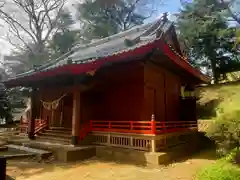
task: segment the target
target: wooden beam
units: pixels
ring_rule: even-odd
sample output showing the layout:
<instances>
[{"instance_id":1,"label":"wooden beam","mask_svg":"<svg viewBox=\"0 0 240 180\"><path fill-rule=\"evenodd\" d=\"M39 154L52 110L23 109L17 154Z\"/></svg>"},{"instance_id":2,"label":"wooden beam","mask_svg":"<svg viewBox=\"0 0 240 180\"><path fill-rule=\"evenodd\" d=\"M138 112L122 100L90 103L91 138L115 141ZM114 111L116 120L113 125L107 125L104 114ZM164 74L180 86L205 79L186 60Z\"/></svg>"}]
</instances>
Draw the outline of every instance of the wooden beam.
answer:
<instances>
[{"instance_id":1,"label":"wooden beam","mask_svg":"<svg viewBox=\"0 0 240 180\"><path fill-rule=\"evenodd\" d=\"M79 88L75 87L73 93L73 107L72 124L72 143L73 145L77 145L79 141L80 125L80 93Z\"/></svg>"}]
</instances>

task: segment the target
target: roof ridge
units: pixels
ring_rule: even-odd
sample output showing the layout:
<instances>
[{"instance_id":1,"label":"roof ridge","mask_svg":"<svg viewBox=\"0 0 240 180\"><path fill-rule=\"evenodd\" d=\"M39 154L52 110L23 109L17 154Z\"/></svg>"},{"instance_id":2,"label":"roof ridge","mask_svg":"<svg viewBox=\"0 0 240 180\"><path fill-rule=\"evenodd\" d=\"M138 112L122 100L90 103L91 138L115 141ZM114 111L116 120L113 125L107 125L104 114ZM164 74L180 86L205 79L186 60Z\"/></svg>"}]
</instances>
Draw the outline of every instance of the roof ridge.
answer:
<instances>
[{"instance_id":1,"label":"roof ridge","mask_svg":"<svg viewBox=\"0 0 240 180\"><path fill-rule=\"evenodd\" d=\"M113 35L100 39L98 39L94 41L87 44L81 45L75 48L77 48L77 49L81 48L85 48L85 47L87 48L94 45L98 45L109 41L109 40L113 40L125 35L126 35L130 32L135 31L137 30L146 28L152 24L153 23L147 23L145 24L139 25L125 31L123 31Z\"/></svg>"},{"instance_id":2,"label":"roof ridge","mask_svg":"<svg viewBox=\"0 0 240 180\"><path fill-rule=\"evenodd\" d=\"M37 67L36 70L41 70L61 61L61 60L65 60L68 59L71 54L79 50L83 50L90 47L97 46L103 44L112 40L119 39L117 38L122 37L127 35L131 32L137 31L138 33L141 28L143 31L143 33L137 38L139 38L142 36L147 36L148 34L150 35L155 29L159 29L159 26L164 24L166 23L161 23L164 19L164 15L159 18L151 22L136 26L130 29L113 35L85 44L76 45L76 46L71 49L71 50L57 58L53 60L49 60L47 61L43 64ZM21 76L23 74L27 74L32 72L35 71L34 68L33 68L28 71L24 73L18 74L18 76Z\"/></svg>"},{"instance_id":3,"label":"roof ridge","mask_svg":"<svg viewBox=\"0 0 240 180\"><path fill-rule=\"evenodd\" d=\"M103 43L108 42L110 39L111 37L111 40L117 39L119 37L124 36L122 35L127 34L132 31L140 29L146 28L153 23L147 23L145 24L141 24L143 25L136 26L128 30L115 34L111 36L106 37L98 40L94 42L88 43L86 44L76 45L76 47L74 47L69 51L61 56L54 60L49 60L44 64L38 67L38 69L41 69L51 65L60 61L64 59L64 58L72 53L77 50L88 48L94 45L99 45Z\"/></svg>"}]
</instances>

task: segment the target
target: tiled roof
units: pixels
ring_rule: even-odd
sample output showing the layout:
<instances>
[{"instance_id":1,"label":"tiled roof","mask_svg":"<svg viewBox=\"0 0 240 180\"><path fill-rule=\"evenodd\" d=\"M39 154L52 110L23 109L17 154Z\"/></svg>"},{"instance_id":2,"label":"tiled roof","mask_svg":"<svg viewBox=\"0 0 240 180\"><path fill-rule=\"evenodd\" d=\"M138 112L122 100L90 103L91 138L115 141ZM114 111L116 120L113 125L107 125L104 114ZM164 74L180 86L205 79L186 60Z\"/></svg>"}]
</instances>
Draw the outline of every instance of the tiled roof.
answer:
<instances>
[{"instance_id":1,"label":"tiled roof","mask_svg":"<svg viewBox=\"0 0 240 180\"><path fill-rule=\"evenodd\" d=\"M74 64L78 64L87 63L93 61L116 54L129 51L137 48L152 42L158 38L161 33L165 33L172 25L172 22L166 20L162 17L154 22L138 26L129 30L125 31L109 37L93 41L91 43L83 45L78 45L73 48L70 52L55 60L50 61L43 65L24 73L17 75L18 76L12 79L15 79L33 75L36 72L43 72L63 66L70 64L68 63Z\"/></svg>"}]
</instances>

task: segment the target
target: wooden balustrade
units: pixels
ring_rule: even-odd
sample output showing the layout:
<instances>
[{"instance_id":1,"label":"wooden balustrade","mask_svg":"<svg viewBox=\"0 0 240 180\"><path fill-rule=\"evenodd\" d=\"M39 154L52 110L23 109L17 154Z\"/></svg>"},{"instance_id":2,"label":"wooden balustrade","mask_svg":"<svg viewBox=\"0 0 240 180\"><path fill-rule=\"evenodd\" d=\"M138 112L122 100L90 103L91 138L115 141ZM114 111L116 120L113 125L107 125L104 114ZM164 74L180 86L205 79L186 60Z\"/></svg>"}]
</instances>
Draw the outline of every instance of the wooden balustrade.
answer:
<instances>
[{"instance_id":1,"label":"wooden balustrade","mask_svg":"<svg viewBox=\"0 0 240 180\"><path fill-rule=\"evenodd\" d=\"M197 122L195 121L177 121L157 122L153 120L151 121L98 121L94 120L96 121L90 121L90 127L91 131L115 132L124 133L145 134L158 134L176 132L193 128L197 128Z\"/></svg>"},{"instance_id":2,"label":"wooden balustrade","mask_svg":"<svg viewBox=\"0 0 240 180\"><path fill-rule=\"evenodd\" d=\"M197 122L195 121L168 121L166 122L156 122L156 130L157 134L167 133L176 132L187 130L193 128L197 128Z\"/></svg>"},{"instance_id":3,"label":"wooden balustrade","mask_svg":"<svg viewBox=\"0 0 240 180\"><path fill-rule=\"evenodd\" d=\"M150 151L151 147L151 142L152 136L135 135L131 134L119 133L103 132L92 132L93 140L93 144L98 145L102 145L114 147L128 148L133 149L139 150Z\"/></svg>"},{"instance_id":4,"label":"wooden balustrade","mask_svg":"<svg viewBox=\"0 0 240 180\"><path fill-rule=\"evenodd\" d=\"M95 131L114 132L129 133L144 134L152 134L151 121L100 121L94 120L96 121L91 120L90 123L91 128L90 126L91 131Z\"/></svg>"},{"instance_id":5,"label":"wooden balustrade","mask_svg":"<svg viewBox=\"0 0 240 180\"><path fill-rule=\"evenodd\" d=\"M48 127L48 123L47 120L39 119L35 119L35 129L34 134L36 134L45 129Z\"/></svg>"},{"instance_id":6,"label":"wooden balustrade","mask_svg":"<svg viewBox=\"0 0 240 180\"><path fill-rule=\"evenodd\" d=\"M35 119L35 127L34 134L36 134L44 129L46 129L48 127L48 123L47 120L39 119ZM27 135L28 129L29 120L25 119L24 120L21 116L20 123L20 132L22 133L26 133Z\"/></svg>"},{"instance_id":7,"label":"wooden balustrade","mask_svg":"<svg viewBox=\"0 0 240 180\"><path fill-rule=\"evenodd\" d=\"M194 133L198 131L195 130L190 130L192 131L186 131L163 134L155 135L133 134L120 133L104 132L93 132L90 134L92 141L93 144L98 145L114 147L133 149L137 150L146 151L157 152L161 150L189 143L192 139L194 137Z\"/></svg>"}]
</instances>

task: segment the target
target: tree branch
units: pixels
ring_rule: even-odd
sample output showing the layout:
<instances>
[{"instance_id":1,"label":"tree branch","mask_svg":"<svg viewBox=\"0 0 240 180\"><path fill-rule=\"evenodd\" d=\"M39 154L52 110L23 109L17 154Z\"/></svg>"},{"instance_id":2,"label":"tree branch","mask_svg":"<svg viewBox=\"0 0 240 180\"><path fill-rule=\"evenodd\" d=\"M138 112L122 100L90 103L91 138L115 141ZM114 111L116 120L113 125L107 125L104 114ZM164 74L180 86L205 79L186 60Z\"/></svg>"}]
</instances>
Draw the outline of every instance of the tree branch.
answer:
<instances>
[{"instance_id":1,"label":"tree branch","mask_svg":"<svg viewBox=\"0 0 240 180\"><path fill-rule=\"evenodd\" d=\"M36 44L37 42L34 36L34 35L31 34L23 25L13 18L7 13L0 9L0 14L2 14L4 16L3 19L8 25L15 24L20 27L23 31L29 35Z\"/></svg>"},{"instance_id":2,"label":"tree branch","mask_svg":"<svg viewBox=\"0 0 240 180\"><path fill-rule=\"evenodd\" d=\"M0 17L8 24L10 28L10 32L16 37L29 49L33 50L33 48L30 48L29 43L24 37L24 34L29 36L35 47L35 50L42 53L46 42L49 38L52 33L56 33L59 29L58 26L58 22L63 8L65 4L66 0L36 0L38 1L30 0L12 0L14 6L17 6L18 8L28 20L27 25L22 23L16 15L16 17L5 10L3 8L0 8ZM8 37L9 42L14 45L14 43ZM4 4L0 6L3 7Z\"/></svg>"}]
</instances>

